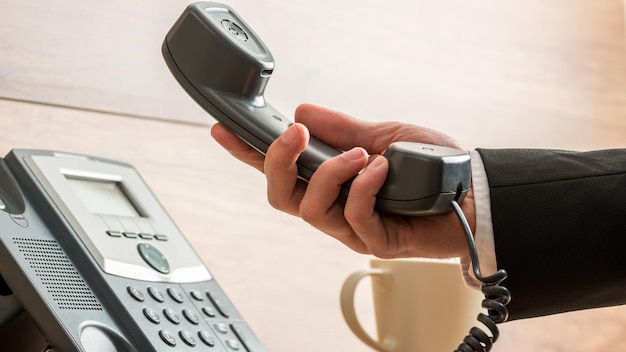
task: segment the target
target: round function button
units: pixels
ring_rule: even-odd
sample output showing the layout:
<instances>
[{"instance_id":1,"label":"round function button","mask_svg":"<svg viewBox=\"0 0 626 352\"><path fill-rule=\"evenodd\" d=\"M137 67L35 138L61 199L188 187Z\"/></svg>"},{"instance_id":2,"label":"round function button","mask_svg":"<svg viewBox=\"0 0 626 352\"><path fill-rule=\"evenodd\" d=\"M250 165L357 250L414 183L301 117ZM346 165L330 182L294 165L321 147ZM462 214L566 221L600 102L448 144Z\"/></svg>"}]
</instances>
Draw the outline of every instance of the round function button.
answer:
<instances>
[{"instance_id":1,"label":"round function button","mask_svg":"<svg viewBox=\"0 0 626 352\"><path fill-rule=\"evenodd\" d=\"M171 322L174 324L179 324L180 322L180 318L177 314L176 312L169 308L164 308L163 311L164 316Z\"/></svg>"},{"instance_id":2,"label":"round function button","mask_svg":"<svg viewBox=\"0 0 626 352\"><path fill-rule=\"evenodd\" d=\"M160 318L158 314L153 310L150 308L145 308L144 307L143 312L146 318L150 321L155 324L159 324L160 322Z\"/></svg>"},{"instance_id":3,"label":"round function button","mask_svg":"<svg viewBox=\"0 0 626 352\"><path fill-rule=\"evenodd\" d=\"M148 292L151 297L158 302L162 303L163 301L164 303L164 297L160 290L154 287L148 287Z\"/></svg>"},{"instance_id":4,"label":"round function button","mask_svg":"<svg viewBox=\"0 0 626 352\"><path fill-rule=\"evenodd\" d=\"M197 315L192 311L188 309L184 309L182 312L184 317L191 323L195 325L199 324L200 321Z\"/></svg>"},{"instance_id":5,"label":"round function button","mask_svg":"<svg viewBox=\"0 0 626 352\"><path fill-rule=\"evenodd\" d=\"M146 299L145 298L142 292L137 288L133 286L127 286L127 290L130 296L132 297L136 300L140 302L142 302Z\"/></svg>"},{"instance_id":6,"label":"round function button","mask_svg":"<svg viewBox=\"0 0 626 352\"><path fill-rule=\"evenodd\" d=\"M177 289L170 287L166 289L168 290L167 291L168 295L174 300L179 303L183 303L184 299L182 294Z\"/></svg>"},{"instance_id":7,"label":"round function button","mask_svg":"<svg viewBox=\"0 0 626 352\"><path fill-rule=\"evenodd\" d=\"M207 346L212 347L215 345L215 341L214 339L209 332L205 330L202 330L198 332L198 335L201 341L207 345Z\"/></svg>"},{"instance_id":8,"label":"round function button","mask_svg":"<svg viewBox=\"0 0 626 352\"><path fill-rule=\"evenodd\" d=\"M184 343L192 347L196 346L196 342L192 334L186 331L182 330L180 331L179 332L179 336Z\"/></svg>"},{"instance_id":9,"label":"round function button","mask_svg":"<svg viewBox=\"0 0 626 352\"><path fill-rule=\"evenodd\" d=\"M160 330L159 333L160 338L168 345L172 347L175 347L176 345L176 340L173 334L171 333L167 330Z\"/></svg>"},{"instance_id":10,"label":"round function button","mask_svg":"<svg viewBox=\"0 0 626 352\"><path fill-rule=\"evenodd\" d=\"M165 274L169 274L170 270L169 264L166 258L158 249L151 245L146 243L139 243L137 246L138 251L143 260L151 267L155 270L159 272Z\"/></svg>"}]
</instances>

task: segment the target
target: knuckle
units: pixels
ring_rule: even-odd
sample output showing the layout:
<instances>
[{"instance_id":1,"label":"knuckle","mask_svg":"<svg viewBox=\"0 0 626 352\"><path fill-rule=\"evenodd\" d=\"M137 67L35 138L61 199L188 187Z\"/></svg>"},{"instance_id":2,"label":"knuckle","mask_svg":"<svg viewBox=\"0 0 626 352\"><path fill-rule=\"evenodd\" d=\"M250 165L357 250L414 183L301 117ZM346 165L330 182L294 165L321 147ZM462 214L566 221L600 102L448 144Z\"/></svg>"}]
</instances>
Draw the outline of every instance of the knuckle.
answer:
<instances>
[{"instance_id":1,"label":"knuckle","mask_svg":"<svg viewBox=\"0 0 626 352\"><path fill-rule=\"evenodd\" d=\"M359 224L362 217L363 216L352 207L345 207L344 210L344 217L348 223L352 225L354 227Z\"/></svg>"},{"instance_id":2,"label":"knuckle","mask_svg":"<svg viewBox=\"0 0 626 352\"><path fill-rule=\"evenodd\" d=\"M381 247L375 246L373 247L369 247L369 250L372 255L378 258L383 259L391 259L395 258L395 257L387 247Z\"/></svg>"},{"instance_id":3,"label":"knuckle","mask_svg":"<svg viewBox=\"0 0 626 352\"><path fill-rule=\"evenodd\" d=\"M278 196L273 192L268 191L267 196L268 203L276 210L285 211L287 210L287 203L283 197Z\"/></svg>"},{"instance_id":4,"label":"knuckle","mask_svg":"<svg viewBox=\"0 0 626 352\"><path fill-rule=\"evenodd\" d=\"M302 202L300 205L299 210L299 214L300 216L305 222L310 223L315 222L320 216L320 211L315 207L306 202Z\"/></svg>"}]
</instances>

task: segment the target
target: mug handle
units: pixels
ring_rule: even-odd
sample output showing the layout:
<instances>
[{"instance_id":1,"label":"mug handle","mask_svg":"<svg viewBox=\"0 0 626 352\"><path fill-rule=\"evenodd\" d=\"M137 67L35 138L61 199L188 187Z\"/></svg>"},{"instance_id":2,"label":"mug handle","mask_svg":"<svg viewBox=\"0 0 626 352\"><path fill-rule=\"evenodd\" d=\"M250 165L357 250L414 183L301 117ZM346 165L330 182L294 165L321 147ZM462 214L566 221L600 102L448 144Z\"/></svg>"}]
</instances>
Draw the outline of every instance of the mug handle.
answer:
<instances>
[{"instance_id":1,"label":"mug handle","mask_svg":"<svg viewBox=\"0 0 626 352\"><path fill-rule=\"evenodd\" d=\"M344 318L348 326L357 337L368 346L380 352L391 352L396 350L397 342L393 339L388 338L381 342L374 339L364 330L357 318L354 303L354 296L358 283L364 278L368 276L381 276L387 281L391 280L389 273L382 269L372 268L354 272L346 279L342 287L340 295L340 304Z\"/></svg>"}]
</instances>

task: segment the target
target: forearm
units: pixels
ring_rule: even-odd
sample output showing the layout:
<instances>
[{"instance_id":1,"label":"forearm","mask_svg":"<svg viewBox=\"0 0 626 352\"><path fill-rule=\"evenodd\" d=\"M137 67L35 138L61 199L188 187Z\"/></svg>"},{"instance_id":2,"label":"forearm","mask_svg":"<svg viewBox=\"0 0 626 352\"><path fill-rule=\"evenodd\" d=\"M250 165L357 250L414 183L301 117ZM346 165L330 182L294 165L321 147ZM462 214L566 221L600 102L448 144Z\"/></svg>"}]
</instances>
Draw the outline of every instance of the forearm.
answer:
<instances>
[{"instance_id":1,"label":"forearm","mask_svg":"<svg viewBox=\"0 0 626 352\"><path fill-rule=\"evenodd\" d=\"M479 149L489 183L491 211L498 268L506 269L510 277L502 284L511 290L512 300L508 307L512 320L581 309L622 304L626 301L626 223L623 219L626 212L626 197L622 194L626 188L626 150L613 150L584 153L542 150L497 150Z\"/></svg>"}]
</instances>

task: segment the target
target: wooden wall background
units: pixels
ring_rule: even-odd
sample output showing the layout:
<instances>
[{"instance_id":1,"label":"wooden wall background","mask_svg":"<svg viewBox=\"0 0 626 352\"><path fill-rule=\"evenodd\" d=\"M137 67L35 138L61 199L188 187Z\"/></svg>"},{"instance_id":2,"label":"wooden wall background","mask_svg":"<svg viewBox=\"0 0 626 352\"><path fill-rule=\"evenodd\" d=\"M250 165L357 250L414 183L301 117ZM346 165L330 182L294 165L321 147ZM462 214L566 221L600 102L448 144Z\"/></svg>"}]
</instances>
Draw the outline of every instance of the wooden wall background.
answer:
<instances>
[{"instance_id":1,"label":"wooden wall background","mask_svg":"<svg viewBox=\"0 0 626 352\"><path fill-rule=\"evenodd\" d=\"M346 328L339 310L338 296L341 283L350 272L366 266L368 258L355 254L293 217L274 211L265 201L263 176L233 160L210 139L209 128L212 122L173 81L160 55L161 40L188 1L59 0L55 2L0 0L0 154L15 148L42 148L84 153L126 161L135 165L270 351L368 351ZM584 149L623 147L626 134L626 45L623 2L616 0L532 0L509 2L493 0L391 1L268 1L234 0L228 2L257 32L273 52L277 65L267 91L268 100L289 115L301 101L328 106L370 120L401 120L442 130L471 147L538 147ZM502 338L493 351L626 350L624 306L509 323L502 326ZM373 325L366 291L359 303L366 324Z\"/></svg>"}]
</instances>

